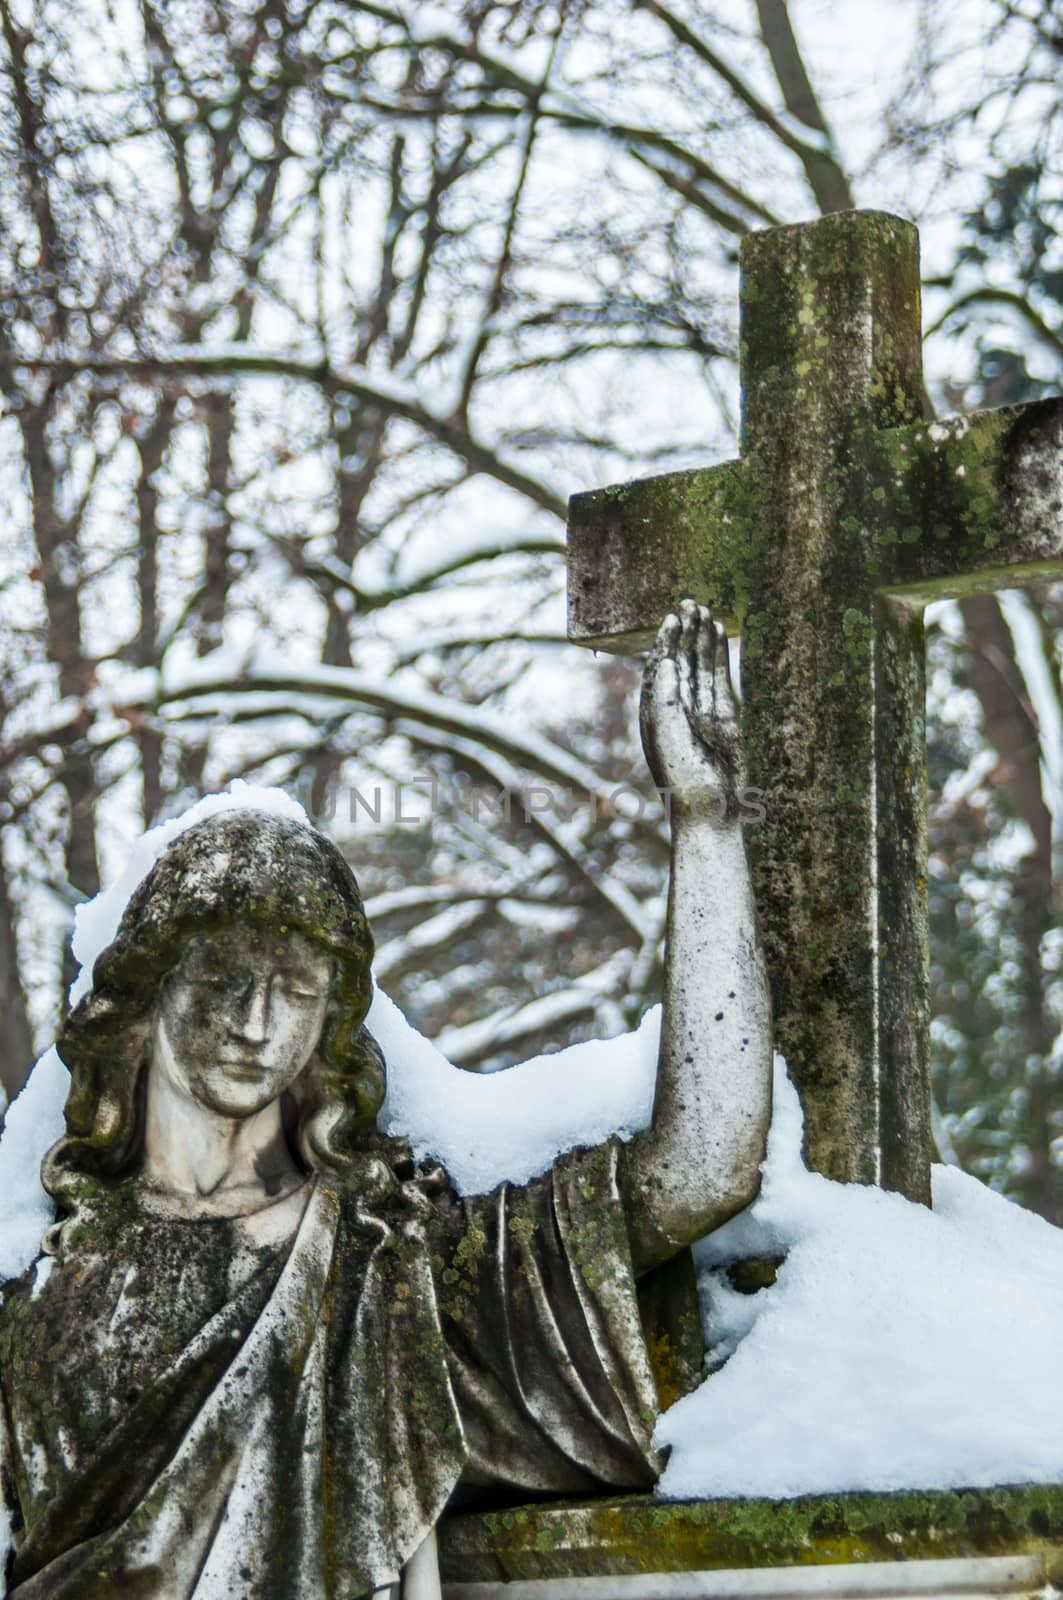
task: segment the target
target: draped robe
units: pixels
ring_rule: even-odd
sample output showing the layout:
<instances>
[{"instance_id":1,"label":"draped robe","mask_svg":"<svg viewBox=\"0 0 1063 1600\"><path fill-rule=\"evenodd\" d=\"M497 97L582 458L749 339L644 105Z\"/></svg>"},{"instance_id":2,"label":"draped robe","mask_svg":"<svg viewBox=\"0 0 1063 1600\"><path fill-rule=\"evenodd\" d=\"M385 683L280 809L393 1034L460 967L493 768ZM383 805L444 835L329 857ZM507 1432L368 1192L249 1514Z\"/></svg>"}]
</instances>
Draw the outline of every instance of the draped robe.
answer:
<instances>
[{"instance_id":1,"label":"draped robe","mask_svg":"<svg viewBox=\"0 0 1063 1600\"><path fill-rule=\"evenodd\" d=\"M461 1201L441 1178L378 1176L384 1164L370 1157L345 1180L317 1174L293 1237L255 1251L236 1269L235 1224L217 1218L164 1219L147 1211L130 1183L103 1200L92 1216L69 1225L49 1275L30 1273L7 1287L0 1311L0 1364L5 1484L16 1535L10 1594L17 1600L98 1600L115 1595L171 1600L346 1600L392 1584L434 1526L458 1483L525 1494L579 1494L649 1487L659 1466L650 1443L657 1398L642 1336L613 1143L562 1158L544 1178Z\"/></svg>"}]
</instances>

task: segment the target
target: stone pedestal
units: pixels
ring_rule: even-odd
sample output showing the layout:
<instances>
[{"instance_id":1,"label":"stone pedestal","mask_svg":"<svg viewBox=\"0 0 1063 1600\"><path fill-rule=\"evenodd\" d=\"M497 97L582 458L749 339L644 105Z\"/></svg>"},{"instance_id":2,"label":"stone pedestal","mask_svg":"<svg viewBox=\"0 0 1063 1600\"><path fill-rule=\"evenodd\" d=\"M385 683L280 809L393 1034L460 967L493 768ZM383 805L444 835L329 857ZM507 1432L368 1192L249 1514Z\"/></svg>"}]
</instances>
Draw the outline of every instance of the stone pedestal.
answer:
<instances>
[{"instance_id":1,"label":"stone pedestal","mask_svg":"<svg viewBox=\"0 0 1063 1600\"><path fill-rule=\"evenodd\" d=\"M548 1503L489 1513L458 1515L446 1520L439 1531L444 1600L700 1600L704 1597L861 1596L882 1600L915 1595L1046 1597L1063 1590L1063 1487L1025 1487L976 1491L816 1496L786 1501L747 1500L668 1503L641 1496L581 1503Z\"/></svg>"}]
</instances>

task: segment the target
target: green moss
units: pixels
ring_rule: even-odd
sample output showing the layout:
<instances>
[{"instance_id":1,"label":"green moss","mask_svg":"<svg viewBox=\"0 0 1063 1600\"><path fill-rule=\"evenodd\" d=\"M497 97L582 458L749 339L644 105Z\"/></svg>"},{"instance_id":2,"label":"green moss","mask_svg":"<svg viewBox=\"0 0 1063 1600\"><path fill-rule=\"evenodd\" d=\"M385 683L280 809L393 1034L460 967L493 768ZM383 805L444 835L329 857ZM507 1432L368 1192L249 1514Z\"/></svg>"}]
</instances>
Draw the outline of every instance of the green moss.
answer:
<instances>
[{"instance_id":1,"label":"green moss","mask_svg":"<svg viewBox=\"0 0 1063 1600\"><path fill-rule=\"evenodd\" d=\"M959 573L974 563L985 564L986 553L997 549L1007 522L1004 500L1013 490L1008 481L1008 439L1021 412L1018 408L1006 408L967 419L883 431L876 440L878 458L875 475L880 480L873 494L879 513L875 519L875 537L882 541L890 529L898 529L903 543L951 544L951 563ZM941 551L934 551L933 562L941 564Z\"/></svg>"},{"instance_id":2,"label":"green moss","mask_svg":"<svg viewBox=\"0 0 1063 1600\"><path fill-rule=\"evenodd\" d=\"M840 1563L1037 1553L1045 1556L1047 1575L1063 1566L1063 1487L1046 1486L978 1491L840 1495L777 1501L752 1499L669 1504L641 1496L571 1505L540 1505L448 1519L440 1530L443 1579L450 1582Z\"/></svg>"},{"instance_id":3,"label":"green moss","mask_svg":"<svg viewBox=\"0 0 1063 1600\"><path fill-rule=\"evenodd\" d=\"M742 245L743 458L705 472L679 473L574 498L569 528L573 638L621 650L647 644L662 613L689 594L742 633L745 741L750 785L764 793L764 820L749 836L758 906L771 975L778 1044L790 1061L806 1111L806 1153L816 1169L846 1181L884 1181L919 1200L930 1197L925 1055L889 1017L926 1018L925 908L908 863L925 858L921 716L922 646L886 595L905 594L915 606L937 594L985 589L987 566L1039 559L1038 539L1014 543L1015 462L1036 458L1044 414L1036 405L928 427L922 420L917 236L909 223L878 213L845 213L752 236ZM874 878L894 884L887 938L871 949L869 899Z\"/></svg>"},{"instance_id":4,"label":"green moss","mask_svg":"<svg viewBox=\"0 0 1063 1600\"><path fill-rule=\"evenodd\" d=\"M454 1264L459 1273L463 1273L471 1278L477 1278L480 1264L487 1250L487 1236L481 1228L470 1226L463 1235L453 1253Z\"/></svg>"},{"instance_id":5,"label":"green moss","mask_svg":"<svg viewBox=\"0 0 1063 1600\"><path fill-rule=\"evenodd\" d=\"M697 1283L693 1260L690 1251L682 1251L640 1278L638 1285L639 1309L660 1409L664 1409L698 1385L704 1375L704 1342L699 1307Z\"/></svg>"},{"instance_id":6,"label":"green moss","mask_svg":"<svg viewBox=\"0 0 1063 1600\"><path fill-rule=\"evenodd\" d=\"M508 1227L511 1235L521 1248L526 1249L530 1247L538 1231L538 1224L535 1218L519 1214L509 1216Z\"/></svg>"},{"instance_id":7,"label":"green moss","mask_svg":"<svg viewBox=\"0 0 1063 1600\"><path fill-rule=\"evenodd\" d=\"M749 1258L731 1264L725 1271L725 1275L732 1288L743 1295L751 1295L775 1284L779 1271L785 1260L783 1256Z\"/></svg>"}]
</instances>

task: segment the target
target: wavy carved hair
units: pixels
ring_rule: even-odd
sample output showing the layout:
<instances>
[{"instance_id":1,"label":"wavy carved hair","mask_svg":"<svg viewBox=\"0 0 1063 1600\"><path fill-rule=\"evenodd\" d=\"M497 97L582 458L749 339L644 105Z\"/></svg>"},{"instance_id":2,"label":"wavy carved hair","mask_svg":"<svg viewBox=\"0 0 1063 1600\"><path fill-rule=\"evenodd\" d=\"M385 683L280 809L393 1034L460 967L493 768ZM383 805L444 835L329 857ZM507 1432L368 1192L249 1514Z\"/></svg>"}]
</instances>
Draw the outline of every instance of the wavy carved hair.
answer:
<instances>
[{"instance_id":1,"label":"wavy carved hair","mask_svg":"<svg viewBox=\"0 0 1063 1600\"><path fill-rule=\"evenodd\" d=\"M374 1141L375 1119L385 1095L383 1056L363 1023L371 998L372 938L353 873L334 844L311 827L263 812L235 810L220 813L180 833L131 896L115 938L95 961L92 989L62 1023L56 1045L72 1076L65 1112L66 1132L46 1156L41 1176L67 1219L104 1187L112 1187L137 1171L142 1157L146 1072L157 997L161 982L177 965L190 936L234 924L306 935L333 958L331 993L319 1043L300 1077L282 1098L282 1114L293 1153L308 1169L342 1169Z\"/></svg>"}]
</instances>

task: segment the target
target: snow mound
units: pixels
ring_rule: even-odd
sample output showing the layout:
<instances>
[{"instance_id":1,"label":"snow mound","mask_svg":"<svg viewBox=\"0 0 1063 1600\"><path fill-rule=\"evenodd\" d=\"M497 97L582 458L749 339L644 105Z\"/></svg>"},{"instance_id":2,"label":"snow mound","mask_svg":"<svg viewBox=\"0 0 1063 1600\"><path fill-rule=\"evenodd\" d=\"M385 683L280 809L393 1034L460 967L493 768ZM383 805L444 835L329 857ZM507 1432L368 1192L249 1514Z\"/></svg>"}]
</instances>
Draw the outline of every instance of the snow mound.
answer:
<instances>
[{"instance_id":1,"label":"snow mound","mask_svg":"<svg viewBox=\"0 0 1063 1600\"><path fill-rule=\"evenodd\" d=\"M880 1190L834 1183L806 1170L801 1160L802 1117L797 1096L777 1058L773 1122L761 1193L752 1207L696 1247L708 1343L714 1360L733 1351L726 1363L660 1419L655 1439L673 1449L657 1493L675 1499L989 1486L1008 1483L1063 1481L1063 1386L1059 1381L1059 1330L1063 1323L1063 1233L951 1167L934 1168L934 1212ZM787 1252L777 1284L750 1298L731 1290L721 1271L730 1260Z\"/></svg>"},{"instance_id":2,"label":"snow mound","mask_svg":"<svg viewBox=\"0 0 1063 1600\"><path fill-rule=\"evenodd\" d=\"M637 1032L606 1040L590 1040L494 1074L481 1075L456 1067L411 1026L397 1006L378 988L366 1023L383 1049L388 1068L388 1092L380 1123L385 1132L410 1139L416 1157L442 1160L458 1190L464 1194L487 1192L505 1179L521 1183L545 1171L561 1152L578 1146L598 1144L616 1132L627 1139L651 1121L661 1008L647 1012Z\"/></svg>"}]
</instances>

